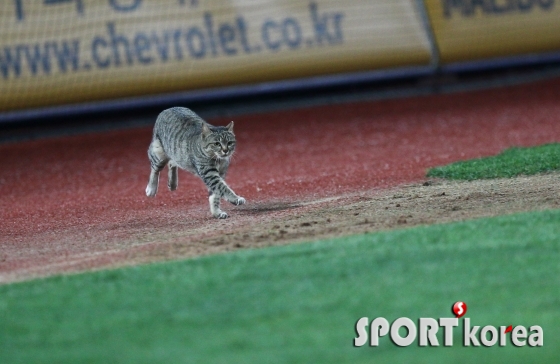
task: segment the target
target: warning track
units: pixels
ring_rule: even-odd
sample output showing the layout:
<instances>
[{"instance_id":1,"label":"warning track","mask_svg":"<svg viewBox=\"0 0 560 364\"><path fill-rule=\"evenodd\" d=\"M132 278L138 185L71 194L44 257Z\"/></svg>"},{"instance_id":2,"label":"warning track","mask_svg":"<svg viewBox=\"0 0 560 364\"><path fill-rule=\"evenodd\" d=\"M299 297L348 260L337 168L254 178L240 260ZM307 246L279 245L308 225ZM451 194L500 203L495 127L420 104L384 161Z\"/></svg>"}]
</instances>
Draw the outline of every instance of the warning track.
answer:
<instances>
[{"instance_id":1,"label":"warning track","mask_svg":"<svg viewBox=\"0 0 560 364\"><path fill-rule=\"evenodd\" d=\"M256 247L346 233L389 228L406 224L429 223L441 220L434 217L423 219L420 210L416 213L394 211L392 216L375 213L389 196L402 196L394 188L422 183L427 168L457 160L495 154L508 147L536 145L560 140L559 105L560 79L478 92L328 106L235 117L238 148L228 175L228 184L249 202L243 208L223 204L232 217L224 222L210 218L204 184L185 172L179 173L179 188L173 194L162 187L154 200L143 194L150 169L146 153L151 135L150 127L12 144L1 145L2 167L0 179L0 283L53 274L205 254L245 247ZM512 210L533 209L548 201L555 207L550 189L556 182L552 180L544 185L529 178L520 188L535 185L544 197ZM342 216L360 229L337 229L336 216ZM376 216L386 216L387 224L370 223ZM365 202L350 213L342 207ZM229 120L208 120L215 125L225 125ZM456 219L472 217L456 212ZM420 198L418 204L436 203ZM360 208L368 208L368 215L364 216ZM166 185L163 173L161 187Z\"/></svg>"}]
</instances>

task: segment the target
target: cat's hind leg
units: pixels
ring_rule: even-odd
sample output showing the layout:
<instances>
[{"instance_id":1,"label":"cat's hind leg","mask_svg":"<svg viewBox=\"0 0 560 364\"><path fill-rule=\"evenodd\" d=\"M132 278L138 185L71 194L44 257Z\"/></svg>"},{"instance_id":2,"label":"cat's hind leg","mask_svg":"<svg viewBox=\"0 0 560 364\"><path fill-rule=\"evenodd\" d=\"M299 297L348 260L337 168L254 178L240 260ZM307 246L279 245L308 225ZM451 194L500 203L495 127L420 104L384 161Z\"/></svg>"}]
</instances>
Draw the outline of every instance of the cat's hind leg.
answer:
<instances>
[{"instance_id":1,"label":"cat's hind leg","mask_svg":"<svg viewBox=\"0 0 560 364\"><path fill-rule=\"evenodd\" d=\"M219 197L211 191L209 191L209 200L211 213L213 217L221 219L224 219L228 217L228 214L220 209L220 197Z\"/></svg>"},{"instance_id":2,"label":"cat's hind leg","mask_svg":"<svg viewBox=\"0 0 560 364\"><path fill-rule=\"evenodd\" d=\"M174 191L177 189L178 183L178 167L173 161L169 161L168 164L168 187L170 191Z\"/></svg>"},{"instance_id":3,"label":"cat's hind leg","mask_svg":"<svg viewBox=\"0 0 560 364\"><path fill-rule=\"evenodd\" d=\"M159 180L159 173L165 166L168 162L169 158L164 151L160 141L156 136L152 141L148 149L148 156L150 161L151 167L151 171L148 184L146 188L146 195L149 197L154 197L157 192Z\"/></svg>"}]
</instances>

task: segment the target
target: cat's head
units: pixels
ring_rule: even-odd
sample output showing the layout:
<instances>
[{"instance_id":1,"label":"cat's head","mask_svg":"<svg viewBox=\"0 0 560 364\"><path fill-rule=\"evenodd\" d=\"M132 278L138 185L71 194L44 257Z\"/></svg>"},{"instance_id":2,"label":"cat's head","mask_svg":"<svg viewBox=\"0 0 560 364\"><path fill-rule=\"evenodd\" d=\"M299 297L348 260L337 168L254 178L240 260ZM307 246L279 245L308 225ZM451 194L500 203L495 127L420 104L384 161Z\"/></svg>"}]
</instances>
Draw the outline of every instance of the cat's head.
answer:
<instances>
[{"instance_id":1,"label":"cat's head","mask_svg":"<svg viewBox=\"0 0 560 364\"><path fill-rule=\"evenodd\" d=\"M207 155L211 158L223 159L231 157L235 149L236 141L233 131L233 120L225 127L214 127L210 128L207 124L203 124L202 128L203 148Z\"/></svg>"}]
</instances>

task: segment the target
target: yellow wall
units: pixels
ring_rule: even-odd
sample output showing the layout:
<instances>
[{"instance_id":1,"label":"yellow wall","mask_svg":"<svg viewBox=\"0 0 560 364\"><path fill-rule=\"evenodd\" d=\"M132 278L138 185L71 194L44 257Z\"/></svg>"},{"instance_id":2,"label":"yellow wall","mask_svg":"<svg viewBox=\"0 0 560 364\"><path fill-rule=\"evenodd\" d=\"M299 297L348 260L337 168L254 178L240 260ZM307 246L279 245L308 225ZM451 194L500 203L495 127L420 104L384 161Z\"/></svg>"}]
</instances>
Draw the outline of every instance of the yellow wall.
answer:
<instances>
[{"instance_id":1,"label":"yellow wall","mask_svg":"<svg viewBox=\"0 0 560 364\"><path fill-rule=\"evenodd\" d=\"M448 63L548 51L560 50L560 1L556 0L425 0L431 24L439 51L441 63Z\"/></svg>"},{"instance_id":2,"label":"yellow wall","mask_svg":"<svg viewBox=\"0 0 560 364\"><path fill-rule=\"evenodd\" d=\"M337 73L429 64L431 59L429 39L414 0L317 0L306 2L287 0L256 1L252 0L166 0L157 1L137 0L106 0L65 2L48 5L41 1L0 1L0 111L125 97Z\"/></svg>"}]
</instances>

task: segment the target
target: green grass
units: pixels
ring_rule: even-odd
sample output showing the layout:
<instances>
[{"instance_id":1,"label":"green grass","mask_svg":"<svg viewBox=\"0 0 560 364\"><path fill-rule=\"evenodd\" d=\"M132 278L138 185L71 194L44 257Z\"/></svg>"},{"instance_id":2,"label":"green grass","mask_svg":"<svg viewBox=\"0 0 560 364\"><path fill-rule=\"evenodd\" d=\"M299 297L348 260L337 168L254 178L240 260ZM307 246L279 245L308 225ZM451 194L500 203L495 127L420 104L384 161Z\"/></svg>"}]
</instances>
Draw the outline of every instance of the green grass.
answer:
<instances>
[{"instance_id":1,"label":"green grass","mask_svg":"<svg viewBox=\"0 0 560 364\"><path fill-rule=\"evenodd\" d=\"M348 237L314 243L245 251L190 260L54 278L0 286L0 363L395 363L557 363L560 353L560 211L546 211L382 233ZM506 347L462 348L462 331L455 329L454 347L395 347L386 336L379 347L353 348L355 322L361 317L384 317L391 321L403 316L416 320L420 317L451 317L451 304L460 299L468 304L468 315L473 325L542 325L544 332L544 348L514 348L509 341Z\"/></svg>"},{"instance_id":2,"label":"green grass","mask_svg":"<svg viewBox=\"0 0 560 364\"><path fill-rule=\"evenodd\" d=\"M523 148L514 148L508 149L496 156L453 163L449 165L430 169L427 174L428 177L433 177L463 180L468 180L498 178L508 178L521 175L531 175L560 169L560 143L555 143L535 147Z\"/></svg>"}]
</instances>

